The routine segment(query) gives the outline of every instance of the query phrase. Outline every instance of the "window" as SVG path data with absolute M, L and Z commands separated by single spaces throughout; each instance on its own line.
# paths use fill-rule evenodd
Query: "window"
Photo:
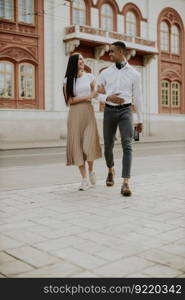
M 8 19 L 13 20 L 13 0 L 0 0 L 0 18 Z
M 180 107 L 180 85 L 179 83 L 174 81 L 173 83 L 172 81 L 171 96 L 171 103 L 172 107 Z
M 162 81 L 161 97 L 162 105 L 163 107 L 167 107 L 169 106 L 170 98 L 170 85 L 169 81 L 165 80 Z
M 13 90 L 14 72 L 14 66 L 12 63 L 5 61 L 0 61 L 0 97 L 5 98 L 12 98 L 13 96 L 14 91 Z
M 171 52 L 174 54 L 179 54 L 180 50 L 179 52 L 180 49 L 179 48 L 179 31 L 177 26 L 175 25 L 173 25 L 171 29 Z
M 113 11 L 110 5 L 106 4 L 103 4 L 101 8 L 101 28 L 107 31 L 113 31 Z
M 19 21 L 21 22 L 33 24 L 34 22 L 34 0 L 19 0 Z
M 160 27 L 160 44 L 161 50 L 169 52 L 169 28 L 167 23 L 165 22 L 161 22 Z
M 176 108 L 180 107 L 180 83 L 176 81 L 173 81 L 170 85 L 170 82 L 166 80 L 163 80 L 162 83 L 162 87 L 161 91 L 162 95 L 161 94 L 162 106 L 165 107 L 169 107 L 171 103 L 171 107 Z M 171 100 L 170 102 L 170 98 L 171 96 Z M 171 89 L 171 94 L 170 92 Z
M 27 63 L 23 63 L 19 65 L 19 76 L 20 80 L 19 89 L 19 96 L 20 98 L 33 99 L 35 98 L 35 67 L 31 64 Z M 14 64 L 7 61 L 0 61 L 0 97 L 3 98 L 13 98 L 14 96 Z
M 126 34 L 133 36 L 136 36 L 136 17 L 134 13 L 132 12 L 128 12 L 126 15 Z
M 20 64 L 19 73 L 19 79 L 20 77 L 19 86 L 19 97 L 22 98 L 32 99 L 35 98 L 35 68 L 32 64 L 26 63 L 22 63 L 24 64 Z
M 73 3 L 73 24 L 75 24 L 84 25 L 86 22 L 85 18 L 86 12 L 86 7 L 84 1 L 85 0 L 75 0 Z

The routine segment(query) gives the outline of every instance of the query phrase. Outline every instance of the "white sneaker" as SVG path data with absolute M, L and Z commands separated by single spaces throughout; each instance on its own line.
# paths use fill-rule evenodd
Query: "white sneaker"
M 87 179 L 88 178 L 84 178 L 81 183 L 80 187 L 79 188 L 80 191 L 85 191 L 90 188 L 90 185 Z
M 92 185 L 95 185 L 96 183 L 96 176 L 95 172 L 90 172 L 89 175 L 89 179 Z

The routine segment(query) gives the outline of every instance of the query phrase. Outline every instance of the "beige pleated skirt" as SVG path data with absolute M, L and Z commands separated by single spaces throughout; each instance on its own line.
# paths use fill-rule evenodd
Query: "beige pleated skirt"
M 102 154 L 97 127 L 94 110 L 92 104 L 87 102 L 88 103 L 81 103 L 74 105 L 70 105 L 69 112 L 67 124 L 67 137 L 66 160 L 66 165 L 75 165 L 79 166 L 83 165 L 85 161 L 93 161 L 99 158 L 103 155 Z

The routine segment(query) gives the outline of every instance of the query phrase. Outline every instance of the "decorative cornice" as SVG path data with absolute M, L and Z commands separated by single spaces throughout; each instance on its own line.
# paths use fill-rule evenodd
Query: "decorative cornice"
M 67 41 L 65 44 L 65 49 L 66 55 L 70 55 L 75 49 L 77 47 L 80 45 L 80 40 L 78 39 L 72 39 L 74 40 Z
M 182 81 L 182 79 L 179 75 L 179 74 L 170 70 L 167 70 L 161 74 L 161 78 L 164 79 L 168 79 L 170 81 L 174 81 L 176 80 L 180 82 Z
M 151 63 L 151 61 L 156 59 L 157 55 L 153 54 L 154 55 L 145 55 L 144 58 L 144 66 L 145 66 Z
M 162 10 L 159 16 L 159 23 L 163 20 L 167 20 L 171 25 L 176 24 L 178 24 L 181 28 L 182 31 L 183 29 L 183 22 L 180 15 L 179 14 L 176 10 L 170 7 L 166 7 L 166 8 Z
M 33 58 L 35 61 L 35 58 L 34 58 L 33 57 L 29 52 L 24 49 L 19 48 L 15 47 L 10 47 L 12 48 L 8 48 L 4 49 L 0 54 L 2 58 L 4 56 L 9 57 L 17 61 L 18 62 L 22 60 L 28 59 L 29 60 L 33 60 Z
M 140 20 L 147 22 L 147 20 L 145 17 L 144 19 L 140 9 L 139 8 L 136 4 L 129 2 L 130 3 L 126 3 L 122 9 L 122 12 L 120 12 L 124 15 L 127 15 L 125 14 L 129 11 L 132 11 L 136 13 Z
M 132 50 L 127 50 L 126 59 L 129 60 L 130 58 L 135 56 L 136 54 L 136 50 L 134 49 L 130 49 Z
M 101 45 L 103 46 L 99 46 L 95 47 L 95 58 L 98 59 L 105 54 L 105 52 L 109 51 L 109 45 Z
M 97 0 L 96 7 L 96 8 L 100 8 L 103 4 L 107 4 L 111 5 L 111 7 L 116 11 L 114 12 L 120 13 L 120 10 L 118 5 L 116 1 L 114 0 Z

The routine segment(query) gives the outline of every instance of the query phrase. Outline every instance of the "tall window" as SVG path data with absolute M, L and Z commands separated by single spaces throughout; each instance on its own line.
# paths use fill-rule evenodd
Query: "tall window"
M 35 69 L 33 65 L 28 63 L 23 63 L 21 64 L 20 65 L 19 72 L 20 79 L 19 90 L 19 94 L 20 98 L 24 98 L 31 99 L 35 98 Z
M 170 85 L 169 81 L 165 80 L 163 80 L 162 83 L 161 92 L 161 96 L 162 106 L 164 107 L 168 107 L 170 102 Z
M 102 28 L 107 31 L 113 31 L 113 11 L 110 5 L 106 4 L 103 4 L 101 7 L 101 28 Z
M 172 107 L 180 107 L 180 85 L 179 83 L 174 81 L 173 83 L 172 81 L 171 94 L 171 103 Z
M 162 106 L 165 107 L 169 107 L 171 104 L 171 107 L 176 108 L 180 107 L 180 83 L 176 81 L 173 81 L 170 85 L 170 82 L 166 80 L 163 80 L 162 83 L 161 94 Z
M 34 22 L 34 0 L 19 0 L 19 21 L 21 22 L 33 24 Z
M 75 0 L 73 3 L 73 24 L 75 24 L 84 25 L 86 22 L 86 16 L 85 18 L 86 14 L 86 7 L 84 1 L 85 0 Z
M 134 36 L 136 36 L 136 17 L 134 13 L 130 11 L 130 13 L 129 11 L 126 15 L 126 34 Z
M 177 26 L 175 25 L 173 25 L 171 29 L 171 52 L 175 54 L 179 54 L 180 50 L 179 52 L 180 49 L 179 48 L 179 30 Z
M 13 96 L 14 91 L 13 90 L 14 70 L 14 66 L 12 63 L 5 61 L 0 61 L 0 97 L 5 98 L 12 98 Z
M 161 22 L 160 27 L 160 44 L 161 50 L 169 52 L 169 27 L 167 23 L 165 22 Z
M 0 0 L 0 18 L 8 19 L 12 20 L 13 18 L 13 10 L 14 12 L 13 5 L 13 0 Z

